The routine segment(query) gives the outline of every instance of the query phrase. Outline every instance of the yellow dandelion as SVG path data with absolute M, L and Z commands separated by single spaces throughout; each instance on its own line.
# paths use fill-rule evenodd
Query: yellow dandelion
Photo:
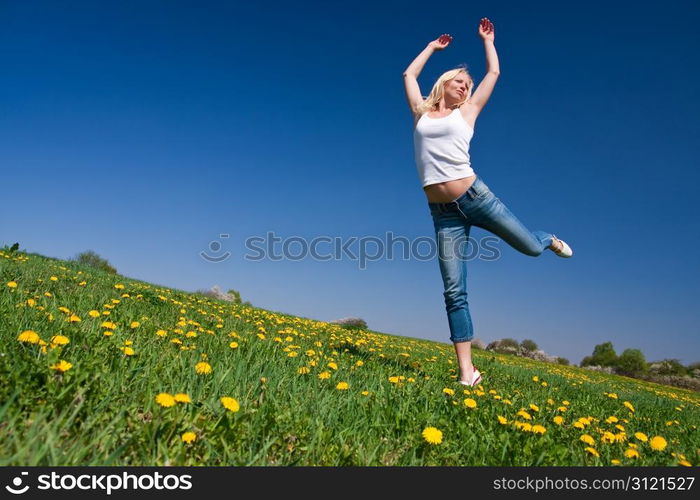
M 174 395 L 174 397 L 175 401 L 181 403 L 191 403 L 191 399 L 188 394 L 184 393 L 178 393 Z
M 52 281 L 58 281 L 58 278 L 55 276 L 51 276 L 50 279 Z
M 422 431 L 422 436 L 428 443 L 433 444 L 440 444 L 443 439 L 443 433 L 438 429 L 434 427 L 427 427 Z
M 532 428 L 531 424 L 527 422 L 522 422 L 516 421 L 514 423 L 516 427 L 525 432 L 530 432 Z
M 505 417 L 499 415 L 499 416 L 496 417 L 501 425 L 505 425 L 509 422 L 508 421 Z
M 57 371 L 64 372 L 65 372 L 72 368 L 72 364 L 64 360 L 60 360 L 59 362 L 51 366 L 50 368 Z
M 453 389 L 449 388 L 443 388 L 442 392 L 451 396 L 454 395 L 455 391 Z
M 629 448 L 624 452 L 624 456 L 628 458 L 639 458 L 640 454 L 639 453 L 636 449 L 632 448 Z
M 534 382 L 538 382 L 539 381 L 539 377 L 537 376 L 533 376 L 532 379 Z
M 110 321 L 106 321 L 102 323 L 101 326 L 107 329 L 113 330 L 116 329 L 116 325 L 117 326 L 114 322 Z
M 517 412 L 516 415 L 526 419 L 527 420 L 531 420 L 531 415 L 524 410 L 521 410 Z
M 310 371 L 309 367 L 303 366 L 305 367 L 300 367 L 297 372 L 299 373 L 297 374 L 308 374 Z
M 81 322 L 82 321 L 80 317 L 74 314 L 71 314 L 67 320 L 68 321 L 72 323 L 79 322 Z
M 591 447 L 587 447 L 586 446 L 585 451 L 596 457 L 599 457 L 599 454 L 597 450 Z
M 175 406 L 176 402 L 175 398 L 171 395 L 167 393 L 161 393 L 156 396 L 155 401 L 163 407 L 170 407 Z
M 36 305 L 36 303 L 35 299 L 30 298 L 26 300 L 28 306 L 32 307 Z
M 195 365 L 195 370 L 197 374 L 208 374 L 212 372 L 212 367 L 206 362 L 200 362 Z
M 546 432 L 546 428 L 544 426 L 537 424 L 538 425 L 533 425 L 531 431 L 532 432 L 536 434 L 543 434 Z
M 337 364 L 334 362 L 330 362 L 326 365 L 330 368 L 334 370 L 337 370 L 338 368 Z
M 614 416 L 611 416 L 606 419 L 607 424 L 608 423 L 614 423 L 618 422 L 618 418 Z
M 235 349 L 239 347 L 239 346 L 238 342 L 234 341 L 233 341 L 231 342 L 230 342 L 229 346 L 231 349 Z
M 614 465 L 618 465 L 622 462 L 618 459 L 611 459 L 611 464 Z
M 336 385 L 336 389 L 339 390 L 346 390 L 350 387 L 349 386 L 347 382 L 340 382 Z
M 114 332 L 109 330 L 105 330 L 103 333 L 104 336 L 112 336 Z
M 55 346 L 68 344 L 70 342 L 68 337 L 61 335 L 56 335 L 51 338 L 51 344 L 55 345 Z
M 360 367 L 364 365 L 364 362 L 362 360 L 358 360 L 355 364 L 356 366 Z
M 477 407 L 477 403 L 474 399 L 470 398 L 466 398 L 463 403 L 467 408 L 471 408 L 472 409 Z
M 591 436 L 588 434 L 582 434 L 579 439 L 586 444 L 591 445 L 591 446 L 595 444 L 595 439 Z
M 327 371 L 324 371 L 318 374 L 318 378 L 322 380 L 330 378 L 331 374 Z
M 693 465 L 688 461 L 685 459 L 683 459 L 678 462 L 678 465 L 689 467 Z
M 10 281 L 6 283 L 9 288 L 16 288 L 18 286 L 16 282 L 14 281 Z
M 531 404 L 530 403 L 529 408 L 532 410 L 536 412 L 539 412 L 539 407 L 537 405 Z
M 369 395 L 369 391 L 365 391 L 367 390 L 363 391 L 360 393 L 364 396 L 368 396 Z
M 130 324 L 130 328 L 134 329 L 140 326 L 140 322 L 136 321 L 132 321 Z
M 647 435 L 641 432 L 636 432 L 634 435 L 634 437 L 638 440 L 643 442 L 647 442 L 648 440 L 648 439 Z
M 563 400 L 565 401 L 562 401 L 562 404 L 566 406 L 569 406 L 570 404 L 571 403 L 567 400 Z
M 555 416 L 553 419 L 553 422 L 557 425 L 562 425 L 563 421 L 564 421 L 563 417 L 559 416 Z
M 182 434 L 181 438 L 183 442 L 188 444 L 193 442 L 195 441 L 197 436 L 194 432 L 186 432 Z
M 35 331 L 31 330 L 26 330 L 21 332 L 17 338 L 17 340 L 21 342 L 35 344 L 39 343 L 40 339 L 39 335 Z
M 221 400 L 220 401 L 225 408 L 232 412 L 236 412 L 240 410 L 240 406 L 237 400 L 233 398 L 229 397 L 223 397 L 219 399 Z
M 632 412 L 635 412 L 635 410 L 632 404 L 628 401 L 624 401 L 623 404 L 626 407 Z
M 604 432 L 601 438 L 601 441 L 605 443 L 611 443 L 615 442 L 615 435 L 608 431 L 607 431 L 605 432 Z
M 260 333 L 258 333 L 257 336 L 260 340 L 265 340 L 266 338 L 266 336 L 264 334 Z
M 114 285 L 115 290 L 116 289 L 123 289 L 125 288 L 123 284 L 118 284 L 120 283 Z
M 617 394 L 613 393 L 608 393 L 607 395 L 609 398 L 616 399 L 618 398 Z
M 388 379 L 389 382 L 394 384 L 398 384 L 399 382 L 399 377 L 395 376 L 390 376 Z
M 564 412 L 565 412 L 569 409 L 565 406 L 561 406 L 557 408 L 557 411 Z
M 128 356 L 132 356 L 135 355 L 135 352 L 133 348 L 127 346 L 127 347 L 120 348 L 123 350 L 124 355 Z
M 89 316 L 93 318 L 96 318 L 100 316 L 100 312 L 96 310 L 90 310 L 88 313 Z
M 649 442 L 650 445 L 653 450 L 657 451 L 661 451 L 665 449 L 667 445 L 667 442 L 663 437 L 659 436 L 654 436 Z

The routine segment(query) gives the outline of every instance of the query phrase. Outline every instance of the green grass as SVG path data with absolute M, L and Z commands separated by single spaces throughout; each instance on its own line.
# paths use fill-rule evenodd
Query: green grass
M 456 382 L 456 361 L 452 345 L 361 330 L 349 330 L 328 323 L 219 301 L 36 255 L 2 251 L 0 261 L 0 465 L 609 465 L 618 459 L 622 465 L 675 465 L 684 460 L 694 465 L 700 462 L 700 396 L 693 392 L 585 370 L 475 350 L 475 362 L 485 377 L 480 389 L 468 391 Z M 158 393 L 186 393 L 192 401 L 162 408 L 156 401 Z M 659 451 L 634 436 L 636 432 L 663 437 L 668 445 Z M 421 433 L 429 425 L 442 431 L 442 443 L 429 444 Z M 29 330 L 36 332 L 42 343 L 20 342 L 17 337 Z M 225 408 L 219 398 L 234 397 L 241 407 L 235 413 Z M 211 365 L 211 374 L 198 374 L 194 367 L 203 360 Z M 584 433 L 593 437 L 596 457 L 580 439 Z M 521 427 L 519 421 L 545 428 L 543 435 Z M 61 359 L 73 365 L 64 373 L 53 368 Z M 195 432 L 196 440 L 188 444 L 180 439 L 184 432 Z M 624 456 L 631 443 L 637 445 L 638 458 Z M 51 345 L 56 335 L 68 337 L 67 345 Z M 591 417 L 582 430 L 573 424 L 581 417 Z M 605 431 L 618 435 L 615 442 L 605 443 Z M 476 409 L 463 404 L 468 397 L 476 402 Z M 347 391 L 335 388 L 340 381 L 349 384 Z M 557 414 L 564 419 L 560 426 L 553 421 Z M 125 355 L 125 347 L 133 348 L 134 355 Z M 114 329 L 103 326 L 105 321 L 114 322 Z

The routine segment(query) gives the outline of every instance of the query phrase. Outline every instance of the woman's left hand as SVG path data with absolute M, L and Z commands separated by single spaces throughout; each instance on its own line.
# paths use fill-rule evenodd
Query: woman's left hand
M 479 28 L 478 32 L 480 37 L 485 41 L 487 40 L 494 41 L 495 37 L 494 30 L 494 26 L 488 18 L 482 18 L 480 22 Z

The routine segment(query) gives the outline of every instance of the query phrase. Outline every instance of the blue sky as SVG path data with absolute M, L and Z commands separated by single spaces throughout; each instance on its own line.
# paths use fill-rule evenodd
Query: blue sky
M 487 342 L 504 337 L 535 340 L 544 351 L 578 362 L 599 343 L 611 340 L 619 354 L 626 348 L 640 348 L 649 360 L 675 357 L 685 363 L 700 361 L 698 224 L 698 66 L 700 8 L 696 2 L 587 2 L 585 8 L 558 2 L 442 2 L 433 16 L 424 2 L 198 2 L 0 2 L 0 165 L 3 175 L 0 244 L 18 242 L 29 251 L 64 259 L 92 248 L 127 276 L 178 289 L 233 288 L 258 307 L 326 321 L 348 316 L 362 316 L 375 331 L 450 342 L 437 260 L 373 260 L 362 270 L 354 260 L 246 261 L 245 239 L 272 232 L 279 237 L 383 237 L 388 231 L 410 239 L 435 236 L 413 158 L 411 115 L 405 102 L 401 73 L 428 42 L 445 32 L 455 37 L 451 46 L 430 58 L 418 81 L 425 96 L 441 72 L 466 62 L 478 83 L 485 67 L 483 45 L 476 33 L 480 17 L 492 19 L 502 72 L 493 95 L 477 121 L 471 148 L 472 168 L 530 229 L 551 231 L 573 246 L 575 257 L 562 260 L 549 251 L 537 258 L 520 254 L 499 240 L 500 259 L 469 262 L 469 300 L 476 336 Z M 221 263 L 206 262 L 199 254 L 232 255 Z M 473 238 L 489 236 L 483 229 L 472 228 Z M 221 241 L 219 252 L 210 251 L 211 241 Z

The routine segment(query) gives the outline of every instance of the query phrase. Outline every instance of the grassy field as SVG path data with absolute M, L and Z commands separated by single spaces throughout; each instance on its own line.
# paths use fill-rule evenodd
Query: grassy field
M 484 383 L 471 391 L 458 384 L 452 345 L 361 330 L 351 330 L 323 322 L 209 299 L 38 255 L 2 251 L 0 261 L 0 465 L 622 465 L 696 465 L 700 460 L 700 395 L 693 392 L 580 369 L 480 351 L 474 353 L 475 363 L 483 373 Z

